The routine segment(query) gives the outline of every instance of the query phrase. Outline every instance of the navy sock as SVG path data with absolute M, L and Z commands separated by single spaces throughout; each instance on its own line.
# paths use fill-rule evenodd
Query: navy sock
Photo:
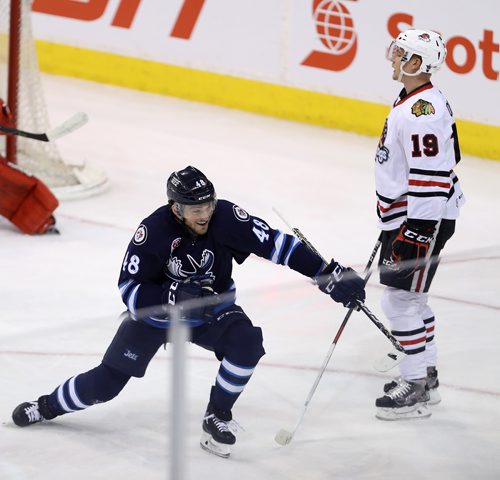
M 119 394 L 131 377 L 101 363 L 99 366 L 89 371 L 70 378 L 64 382 L 51 393 L 48 400 L 49 408 L 53 414 L 58 416 L 75 411 L 82 410 L 98 403 L 107 402 Z
M 222 362 L 217 376 L 215 385 L 212 390 L 211 401 L 216 410 L 230 411 L 241 393 L 250 379 L 256 365 L 250 366 L 243 366 L 237 365 L 230 361 L 225 357 Z

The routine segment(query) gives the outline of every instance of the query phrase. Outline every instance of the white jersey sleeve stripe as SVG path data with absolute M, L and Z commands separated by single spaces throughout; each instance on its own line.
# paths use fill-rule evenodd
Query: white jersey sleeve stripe
M 271 261 L 274 263 L 279 263 L 279 259 L 284 242 L 285 238 L 285 236 L 282 232 L 278 231 L 278 233 L 275 238 L 274 241 L 275 246 L 274 247 L 271 254 Z
M 291 256 L 295 250 L 301 243 L 297 238 L 293 237 L 293 242 L 290 248 L 289 249 L 284 262 L 284 265 L 288 266 L 288 263 Z
M 137 313 L 136 312 L 136 302 L 138 291 L 140 284 L 139 284 L 134 287 L 127 301 L 127 307 L 129 311 L 133 314 Z

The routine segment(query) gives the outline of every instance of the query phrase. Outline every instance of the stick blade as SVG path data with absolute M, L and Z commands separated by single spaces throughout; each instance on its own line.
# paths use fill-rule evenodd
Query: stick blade
M 374 365 L 374 369 L 379 372 L 386 372 L 390 370 L 398 365 L 405 359 L 407 355 L 403 352 L 396 350 L 392 350 L 394 351 L 388 353 L 379 359 L 375 360 Z
M 56 127 L 47 133 L 47 136 L 50 141 L 52 141 L 62 137 L 76 130 L 88 122 L 88 115 L 84 112 L 78 112 L 71 117 L 60 125 Z
M 275 437 L 275 442 L 282 446 L 286 446 L 286 445 L 290 444 L 293 438 L 293 434 L 285 429 L 280 429 L 282 430 L 278 431 Z

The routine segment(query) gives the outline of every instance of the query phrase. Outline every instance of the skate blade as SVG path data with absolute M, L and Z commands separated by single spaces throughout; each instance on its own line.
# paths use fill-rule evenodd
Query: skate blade
M 427 404 L 428 403 L 418 404 L 411 407 L 393 408 L 377 408 L 376 418 L 387 421 L 404 420 L 420 418 L 426 418 L 430 417 L 432 413 Z
M 210 434 L 204 432 L 200 440 L 200 445 L 202 449 L 206 451 L 222 458 L 229 458 L 231 451 L 230 445 L 220 443 L 214 440 Z

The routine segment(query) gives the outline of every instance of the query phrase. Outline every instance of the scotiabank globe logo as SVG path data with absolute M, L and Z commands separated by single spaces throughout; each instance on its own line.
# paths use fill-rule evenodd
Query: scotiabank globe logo
M 345 69 L 351 64 L 355 57 L 357 49 L 357 36 L 353 19 L 351 14 L 344 2 L 336 0 L 313 0 L 313 17 L 315 22 L 317 35 L 322 44 L 326 49 L 322 51 L 313 51 L 302 63 L 302 65 L 336 71 L 340 71 Z

